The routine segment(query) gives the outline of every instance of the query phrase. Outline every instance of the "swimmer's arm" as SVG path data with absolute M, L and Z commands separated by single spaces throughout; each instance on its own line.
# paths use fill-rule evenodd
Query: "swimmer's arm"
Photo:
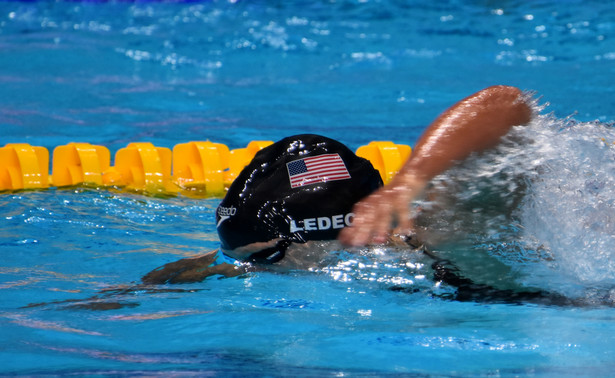
M 398 232 L 409 232 L 411 227 L 408 212 L 409 203 L 420 194 L 430 180 L 448 169 L 456 162 L 467 158 L 471 153 L 480 151 L 496 146 L 512 126 L 529 123 L 532 113 L 530 106 L 524 101 L 521 91 L 515 87 L 503 86 L 492 86 L 476 93 L 460 101 L 441 114 L 426 130 L 417 143 L 409 159 L 396 176 L 389 184 L 355 205 L 353 226 L 341 231 L 339 238 L 344 244 L 357 246 L 369 243 L 384 243 L 392 227 L 396 223 Z
M 199 282 L 210 276 L 219 275 L 226 277 L 233 277 L 245 272 L 242 268 L 232 264 L 224 263 L 212 265 L 216 259 L 217 251 L 213 251 L 197 257 L 183 259 L 167 264 L 152 271 L 142 277 L 142 282 L 146 284 L 187 283 Z

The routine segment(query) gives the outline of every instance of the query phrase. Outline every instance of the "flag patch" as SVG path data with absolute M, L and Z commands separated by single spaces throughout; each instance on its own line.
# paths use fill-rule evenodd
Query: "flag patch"
M 287 163 L 287 167 L 291 188 L 295 188 L 317 183 L 337 180 L 350 179 L 351 177 L 344 163 L 339 154 L 326 154 L 322 155 L 304 158 Z

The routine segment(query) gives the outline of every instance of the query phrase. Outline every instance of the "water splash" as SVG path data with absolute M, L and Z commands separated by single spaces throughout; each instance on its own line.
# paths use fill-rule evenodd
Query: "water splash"
M 494 151 L 472 158 L 434 181 L 434 190 L 429 199 L 419 204 L 421 211 L 417 221 L 432 240 L 456 238 L 472 244 L 474 249 L 485 251 L 510 265 L 522 276 L 523 283 L 564 292 L 568 295 L 584 293 L 599 288 L 612 287 L 615 281 L 615 128 L 610 124 L 596 122 L 580 123 L 571 118 L 559 119 L 551 115 L 537 115 L 528 126 L 516 128 L 502 145 Z
M 523 237 L 528 242 L 541 243 L 554 257 L 549 263 L 550 268 L 580 283 L 594 285 L 615 283 L 615 171 L 615 130 L 611 125 L 599 123 L 579 123 L 572 121 L 564 121 L 542 116 L 526 131 L 534 134 L 533 153 L 539 162 L 538 175 L 532 182 L 526 197 L 519 211 L 519 219 L 524 228 Z

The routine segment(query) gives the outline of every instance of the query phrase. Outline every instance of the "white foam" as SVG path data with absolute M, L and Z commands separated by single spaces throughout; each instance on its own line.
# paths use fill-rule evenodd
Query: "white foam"
M 598 123 L 580 123 L 558 120 L 548 116 L 541 116 L 524 133 L 532 135 L 535 141 L 530 149 L 537 164 L 537 175 L 533 179 L 519 211 L 519 219 L 524 231 L 522 235 L 525 242 L 536 247 L 542 244 L 552 257 L 548 267 L 580 283 L 594 285 L 615 283 L 615 131 L 610 125 Z
M 577 290 L 583 291 L 615 284 L 615 130 L 610 124 L 576 122 L 572 119 L 558 119 L 551 115 L 537 115 L 529 125 L 515 128 L 504 143 L 494 151 L 474 157 L 434 180 L 435 195 L 421 204 L 424 215 L 416 221 L 433 237 L 448 238 L 469 242 L 475 250 L 486 250 L 521 274 L 524 283 L 548 289 L 562 291 L 571 296 Z

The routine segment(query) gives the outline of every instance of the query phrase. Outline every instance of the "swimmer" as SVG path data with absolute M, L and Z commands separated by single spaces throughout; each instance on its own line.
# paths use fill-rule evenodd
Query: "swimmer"
M 340 142 L 317 135 L 306 134 L 286 138 L 260 151 L 233 182 L 216 211 L 216 225 L 221 243 L 220 256 L 214 251 L 199 257 L 186 259 L 171 263 L 146 275 L 143 279 L 144 283 L 172 283 L 200 281 L 209 275 L 218 274 L 229 277 L 258 266 L 299 268 L 309 260 L 317 260 L 323 257 L 317 250 L 306 248 L 310 241 L 327 241 L 335 240 L 340 230 L 352 223 L 351 209 L 355 203 L 383 185 L 380 175 L 368 160 L 357 156 Z M 217 261 L 225 258 L 230 261 L 215 265 Z M 249 264 L 234 264 L 234 260 Z
M 357 246 L 372 243 L 384 243 L 392 239 L 392 234 L 410 235 L 412 231 L 408 211 L 409 204 L 425 187 L 429 180 L 475 152 L 494 147 L 513 126 L 528 123 L 532 113 L 520 89 L 505 86 L 493 86 L 480 91 L 449 108 L 430 125 L 419 140 L 409 160 L 390 184 L 384 187 L 379 174 L 368 161 L 357 156 L 343 144 L 331 139 L 314 135 L 300 135 L 286 138 L 260 151 L 233 183 L 216 211 L 216 224 L 221 243 L 220 251 L 213 251 L 198 257 L 184 259 L 164 265 L 145 275 L 141 280 L 146 284 L 199 282 L 212 275 L 235 276 L 253 269 L 282 266 L 297 268 L 308 259 L 317 260 L 323 258 L 314 248 L 306 248 L 311 242 L 341 240 L 345 245 Z M 410 247 L 418 247 L 420 243 L 412 240 Z

